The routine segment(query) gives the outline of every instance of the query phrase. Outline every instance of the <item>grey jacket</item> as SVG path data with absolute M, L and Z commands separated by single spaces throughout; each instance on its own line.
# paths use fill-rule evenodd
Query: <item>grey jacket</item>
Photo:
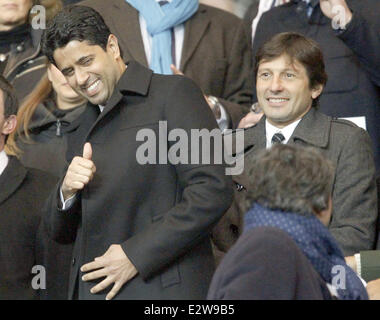
M 333 214 L 328 228 L 340 245 L 344 255 L 351 255 L 360 251 L 374 248 L 376 223 L 377 219 L 377 201 L 375 177 L 375 168 L 370 139 L 367 132 L 349 121 L 332 118 L 323 114 L 313 108 L 303 117 L 287 143 L 315 147 L 330 160 L 336 168 L 332 195 L 333 203 Z M 240 175 L 233 177 L 236 186 L 234 203 L 215 229 L 213 233 L 214 242 L 220 251 L 227 251 L 241 233 L 243 217 L 242 205 L 246 191 L 249 187 L 249 181 L 250 159 L 256 155 L 258 151 L 266 148 L 265 117 L 263 117 L 257 125 L 246 130 L 244 138 L 245 147 L 244 160 L 244 172 Z

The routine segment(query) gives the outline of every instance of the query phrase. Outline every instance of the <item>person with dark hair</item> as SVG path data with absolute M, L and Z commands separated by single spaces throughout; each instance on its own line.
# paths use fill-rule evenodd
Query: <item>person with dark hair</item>
M 234 204 L 214 232 L 215 240 L 223 251 L 227 250 L 241 232 L 242 217 L 245 211 L 241 206 L 245 195 L 250 189 L 250 179 L 247 174 L 258 151 L 272 146 L 277 143 L 284 143 L 315 147 L 321 151 L 325 157 L 332 161 L 335 167 L 334 182 L 332 193 L 333 212 L 327 228 L 336 239 L 345 255 L 351 255 L 361 250 L 374 249 L 377 217 L 377 200 L 374 163 L 370 139 L 366 131 L 349 121 L 326 116 L 315 108 L 318 98 L 322 92 L 327 80 L 324 68 L 323 55 L 316 42 L 297 33 L 282 33 L 276 35 L 264 44 L 256 56 L 256 90 L 259 103 L 265 116 L 254 126 L 244 130 L 244 170 L 242 174 L 234 176 L 236 187 Z
M 33 278 L 36 274 L 34 267 L 40 264 L 39 258 L 41 253 L 37 241 L 37 234 L 41 219 L 41 209 L 51 189 L 56 182 L 54 178 L 48 174 L 38 170 L 25 168 L 16 157 L 7 155 L 3 148 L 8 136 L 16 127 L 16 116 L 18 105 L 16 96 L 13 89 L 3 76 L 0 76 L 0 253 L 0 299 L 39 299 L 39 289 L 43 289 L 46 279 L 45 272 L 41 272 L 41 278 L 37 282 L 41 285 L 33 287 Z
M 12 1 L 4 0 L 0 0 L 0 72 L 12 85 L 15 89 L 18 98 L 20 102 L 31 92 L 46 71 L 46 59 L 41 53 L 40 41 L 43 29 L 40 22 L 48 20 L 62 8 L 61 0 L 16 0 Z M 39 23 L 33 25 L 33 18 Z M 42 11 L 39 6 L 44 6 L 44 11 Z M 35 6 L 35 11 L 31 9 Z
M 125 64 L 121 57 L 117 37 L 111 33 L 100 14 L 93 9 L 83 6 L 68 6 L 55 16 L 43 35 L 42 49 L 51 62 L 57 66 L 73 89 L 89 101 L 84 112 L 68 134 L 68 146 L 67 159 L 70 164 L 59 185 L 49 198 L 45 223 L 52 238 L 62 243 L 75 243 L 70 278 L 68 298 L 76 299 L 205 299 L 214 269 L 214 263 L 209 235 L 212 228 L 232 202 L 231 179 L 225 175 L 225 167 L 211 158 L 209 164 L 189 164 L 181 161 L 175 164 L 166 160 L 147 160 L 140 150 L 141 133 L 148 132 L 159 139 L 155 141 L 148 141 L 160 154 L 164 153 L 175 143 L 159 130 L 164 122 L 168 131 L 178 128 L 189 136 L 193 129 L 217 130 L 216 121 L 200 90 L 191 80 L 181 76 L 156 74 L 134 61 Z M 200 150 L 190 150 L 189 156 Z
M 26 97 L 17 114 L 17 124 L 16 128 L 9 137 L 6 149 L 9 155 L 16 155 L 22 164 L 29 168 L 35 168 L 57 177 L 61 176 L 67 166 L 66 159 L 67 140 L 66 134 L 70 126 L 84 111 L 87 101 L 70 87 L 62 73 L 50 62 L 47 66 L 47 72 L 36 86 L 34 90 Z M 72 244 L 62 245 L 50 240 L 42 223 L 38 233 L 38 244 L 41 249 L 41 261 L 46 270 L 46 287 L 40 294 L 41 299 L 67 299 L 68 278 L 71 262 Z
M 330 299 L 333 295 L 339 299 L 351 300 L 368 299 L 366 290 L 361 280 L 347 264 L 337 242 L 327 229 L 332 213 L 332 205 L 331 192 L 334 180 L 334 167 L 316 148 L 278 144 L 267 150 L 262 150 L 250 160 L 251 167 L 246 173 L 251 183 L 242 206 L 246 213 L 244 219 L 244 231 L 241 237 L 226 255 L 217 269 L 210 286 L 208 299 Z M 328 287 L 331 296 L 326 292 Z
M 67 144 L 66 137 L 66 133 L 72 123 L 83 113 L 87 100 L 73 90 L 68 84 L 65 78 L 59 70 L 53 64 L 48 63 L 47 68 L 47 72 L 38 83 L 35 88 L 24 100 L 17 114 L 17 125 L 16 129 L 10 136 L 8 143 L 8 148 L 13 149 L 19 157 L 22 164 L 28 167 L 42 170 L 58 177 L 62 174 L 67 164 L 65 159 Z
M 252 46 L 254 57 L 263 44 L 275 35 L 284 32 L 297 32 L 311 38 L 318 43 L 324 55 L 326 70 L 329 79 L 320 98 L 320 111 L 329 116 L 350 120 L 368 131 L 372 145 L 377 173 L 380 172 L 380 57 L 380 4 L 378 0 L 290 0 L 285 5 L 277 6 L 262 14 L 255 24 L 251 21 L 254 40 Z M 252 96 L 255 103 L 257 100 L 257 95 L 255 91 Z
M 206 99 L 221 129 L 230 128 L 236 128 L 239 121 L 248 111 L 252 103 L 253 78 L 251 72 L 252 58 L 251 54 L 249 36 L 243 27 L 242 20 L 233 14 L 214 7 L 203 4 L 196 0 L 181 0 L 171 1 L 147 0 L 143 1 L 129 0 L 89 0 L 79 3 L 93 8 L 101 14 L 113 33 L 118 37 L 120 46 L 124 54 L 124 61 L 135 60 L 148 67 L 156 73 L 167 74 L 183 74 L 191 79 L 202 89 Z

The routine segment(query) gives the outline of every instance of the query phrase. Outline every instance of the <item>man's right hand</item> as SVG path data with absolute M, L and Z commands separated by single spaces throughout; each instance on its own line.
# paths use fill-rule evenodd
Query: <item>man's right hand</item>
M 87 142 L 84 146 L 83 151 L 83 157 L 75 156 L 69 166 L 61 188 L 63 197 L 65 201 L 75 195 L 78 191 L 83 189 L 92 179 L 96 171 L 96 167 L 92 160 L 92 149 L 91 144 Z

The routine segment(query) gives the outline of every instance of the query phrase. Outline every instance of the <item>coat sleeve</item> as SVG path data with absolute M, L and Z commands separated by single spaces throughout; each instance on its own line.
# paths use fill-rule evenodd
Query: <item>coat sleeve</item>
M 342 142 L 341 153 L 338 157 L 333 194 L 333 210 L 332 219 L 330 223 L 329 229 L 340 245 L 345 256 L 354 254 L 362 250 L 373 249 L 375 238 L 375 234 L 377 215 L 377 201 L 375 175 L 375 168 L 370 139 L 366 131 L 360 128 L 353 128 L 352 126 L 345 136 L 345 140 Z
M 352 8 L 353 16 L 345 31 L 338 36 L 357 56 L 363 68 L 367 71 L 370 76 L 372 81 L 378 86 L 380 86 L 380 62 L 379 58 L 380 54 L 380 19 L 378 18 L 380 13 L 380 8 L 377 0 L 365 0 L 356 8 L 357 4 Z
M 380 251 L 376 250 L 369 250 L 365 251 L 361 251 L 360 253 L 361 269 L 361 275 L 364 280 L 368 282 L 380 278 Z
M 81 217 L 81 206 L 80 195 L 78 195 L 74 203 L 70 207 L 65 210 L 61 210 L 59 207 L 60 198 L 59 196 L 60 188 L 62 184 L 63 178 L 62 178 L 53 190 L 48 199 L 44 208 L 44 223 L 47 233 L 51 239 L 57 241 L 58 243 L 65 244 L 71 243 L 75 241 L 77 230 Z
M 212 228 L 231 204 L 233 195 L 231 178 L 225 175 L 225 164 L 214 164 L 213 147 L 211 143 L 209 164 L 180 164 L 174 165 L 177 177 L 177 200 L 173 207 L 159 219 L 121 244 L 126 254 L 138 270 L 143 279 L 149 278 L 191 250 L 195 246 L 209 237 Z M 172 86 L 166 93 L 166 100 L 165 113 L 169 132 L 174 129 L 183 129 L 189 138 L 194 129 L 201 128 L 211 130 L 221 136 L 221 132 L 217 127 L 215 119 L 203 96 L 201 90 L 190 80 L 185 77 L 178 76 Z M 199 148 L 189 148 L 189 159 L 202 148 L 201 143 Z M 168 146 L 169 151 L 174 142 L 164 141 Z
M 228 48 L 229 52 L 228 57 L 228 65 L 224 80 L 224 92 L 222 97 L 220 97 L 220 101 L 230 117 L 230 128 L 237 128 L 240 120 L 247 114 L 252 103 L 253 80 L 252 61 L 252 55 L 250 45 L 250 38 L 242 21 L 236 31 L 231 48 Z

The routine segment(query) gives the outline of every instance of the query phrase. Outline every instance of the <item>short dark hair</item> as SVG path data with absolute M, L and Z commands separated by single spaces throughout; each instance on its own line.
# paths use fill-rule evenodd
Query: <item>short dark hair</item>
M 325 85 L 327 82 L 327 75 L 325 71 L 325 66 L 323 58 L 323 54 L 317 43 L 313 40 L 295 32 L 283 32 L 275 35 L 262 46 L 257 53 L 255 59 L 255 79 L 256 79 L 260 63 L 264 61 L 271 61 L 285 54 L 290 57 L 291 61 L 297 60 L 299 62 L 305 67 L 309 80 L 309 86 L 311 90 L 318 85 Z M 313 100 L 313 107 L 317 106 L 319 97 Z
M 51 63 L 55 64 L 53 55 L 55 50 L 66 46 L 71 41 L 76 40 L 81 42 L 86 41 L 91 45 L 98 45 L 106 50 L 109 36 L 111 33 L 102 16 L 95 10 L 87 6 L 73 5 L 69 5 L 57 14 L 47 26 L 42 37 L 42 51 Z
M 308 215 L 323 211 L 328 207 L 328 203 L 332 190 L 334 175 L 334 168 L 331 162 L 324 157 L 317 149 L 310 147 L 295 146 L 280 144 L 267 149 L 263 150 L 253 159 L 248 172 L 250 181 L 250 185 L 248 189 L 244 206 L 247 212 L 252 207 L 253 203 L 257 203 L 271 209 Z
M 4 108 L 4 117 L 7 118 L 12 115 L 16 115 L 19 107 L 18 100 L 14 89 L 10 83 L 1 75 L 0 76 L 0 90 L 1 90 L 3 94 Z

